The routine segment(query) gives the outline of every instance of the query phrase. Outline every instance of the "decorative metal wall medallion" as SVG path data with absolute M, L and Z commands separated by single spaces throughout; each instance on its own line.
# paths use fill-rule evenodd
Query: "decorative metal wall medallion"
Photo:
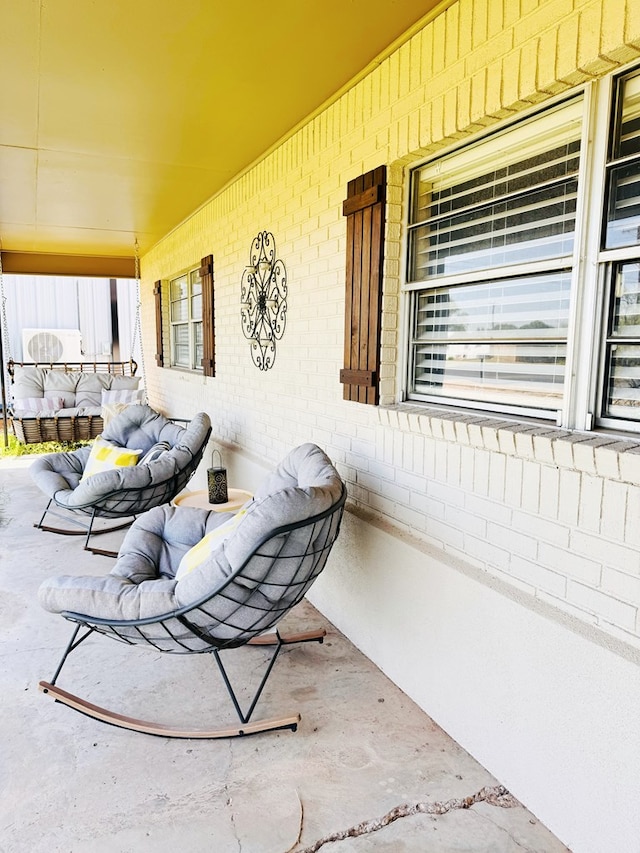
M 285 331 L 287 303 L 287 279 L 285 266 L 281 260 L 276 258 L 276 249 L 274 237 L 270 232 L 262 231 L 253 239 L 250 251 L 250 263 L 244 270 L 241 282 L 241 318 L 243 333 L 249 341 L 253 363 L 261 370 L 268 370 L 274 365 L 276 351 L 276 341 L 281 339 Z

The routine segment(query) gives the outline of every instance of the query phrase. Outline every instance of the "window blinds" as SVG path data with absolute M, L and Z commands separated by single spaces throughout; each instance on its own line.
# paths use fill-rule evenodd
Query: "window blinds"
M 415 175 L 410 243 L 411 279 L 415 281 L 537 260 L 569 256 L 573 250 L 583 100 L 576 99 L 563 106 L 552 110 L 534 122 L 524 123 L 418 170 Z

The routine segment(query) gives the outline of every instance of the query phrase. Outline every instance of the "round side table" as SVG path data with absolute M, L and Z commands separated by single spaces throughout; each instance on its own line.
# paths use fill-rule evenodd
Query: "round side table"
M 252 497 L 252 493 L 241 489 L 228 488 L 228 501 L 224 503 L 209 503 L 208 489 L 189 491 L 185 492 L 177 496 L 173 499 L 174 506 L 193 507 L 211 510 L 218 512 L 236 512 Z

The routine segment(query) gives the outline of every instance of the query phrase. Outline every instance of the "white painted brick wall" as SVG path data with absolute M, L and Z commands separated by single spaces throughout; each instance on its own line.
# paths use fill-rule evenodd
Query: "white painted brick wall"
M 494 423 L 484 429 L 480 418 L 471 423 L 442 417 L 439 411 L 429 421 L 423 410 L 408 406 L 382 411 L 380 421 L 393 427 L 391 436 L 385 430 L 378 451 L 383 458 L 385 437 L 395 449 L 384 469 L 386 482 L 392 477 L 411 489 L 410 506 L 422 513 L 418 519 L 405 514 L 401 518 L 419 536 L 425 515 L 427 535 L 451 553 L 464 554 L 469 562 L 501 578 L 512 577 L 515 586 L 620 636 L 635 644 L 640 594 L 640 553 L 637 549 L 638 525 L 629 520 L 629 508 L 638 509 L 640 502 L 639 486 L 593 474 L 596 465 L 583 464 L 584 472 L 574 469 L 577 447 L 582 460 L 594 459 L 603 439 L 547 428 L 526 432 L 513 427 L 498 430 Z M 426 478 L 426 495 L 420 494 L 424 479 L 416 477 L 414 443 L 408 451 L 406 437 L 412 431 L 420 440 L 426 458 L 436 459 L 433 474 Z M 402 497 L 385 483 L 380 484 L 386 496 L 398 501 Z M 482 437 L 496 451 L 479 446 Z M 617 454 L 630 445 L 618 442 Z M 391 517 L 399 514 L 396 502 Z M 631 548 L 623 543 L 629 537 Z
M 403 262 L 406 167 L 423 157 L 569 87 L 640 56 L 640 5 L 634 0 L 520 0 L 458 0 L 374 69 L 370 74 L 179 226 L 143 258 L 143 324 L 148 392 L 156 407 L 182 417 L 203 409 L 211 415 L 215 440 L 274 465 L 294 444 L 312 439 L 327 449 L 347 481 L 351 501 L 417 538 L 443 549 L 524 593 L 640 647 L 640 442 L 584 434 L 412 406 L 395 406 L 404 304 L 400 286 Z M 348 180 L 383 163 L 388 164 L 388 216 L 382 326 L 382 408 L 344 402 L 337 374 L 342 364 L 344 311 L 345 223 L 340 211 Z M 215 254 L 216 374 L 212 379 L 155 367 L 153 283 L 193 266 L 208 253 Z M 239 324 L 239 286 L 252 239 L 260 230 L 272 231 L 289 276 L 287 327 L 270 372 L 255 369 Z

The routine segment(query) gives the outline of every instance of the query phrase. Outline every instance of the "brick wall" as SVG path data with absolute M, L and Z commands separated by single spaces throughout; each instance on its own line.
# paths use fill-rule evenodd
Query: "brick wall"
M 427 542 L 510 584 L 524 602 L 533 599 L 640 651 L 640 527 L 640 441 L 629 441 L 399 405 L 404 304 L 401 291 L 406 167 L 424 156 L 557 94 L 640 58 L 640 5 L 634 0 L 461 0 L 450 5 L 352 87 L 189 218 L 143 258 L 143 321 L 149 394 L 154 405 L 180 417 L 204 408 L 212 417 L 216 441 L 273 464 L 298 442 L 314 440 L 328 451 L 347 480 L 352 503 L 422 542 Z M 337 376 L 342 363 L 344 311 L 345 224 L 340 211 L 348 180 L 385 162 L 389 169 L 382 336 L 381 408 L 344 402 Z M 194 266 L 205 254 L 214 253 L 217 375 L 212 379 L 155 367 L 149 354 L 155 351 L 152 283 Z M 272 369 L 262 373 L 254 367 L 240 325 L 240 282 L 252 239 L 262 230 L 272 231 L 289 280 L 287 326 Z

